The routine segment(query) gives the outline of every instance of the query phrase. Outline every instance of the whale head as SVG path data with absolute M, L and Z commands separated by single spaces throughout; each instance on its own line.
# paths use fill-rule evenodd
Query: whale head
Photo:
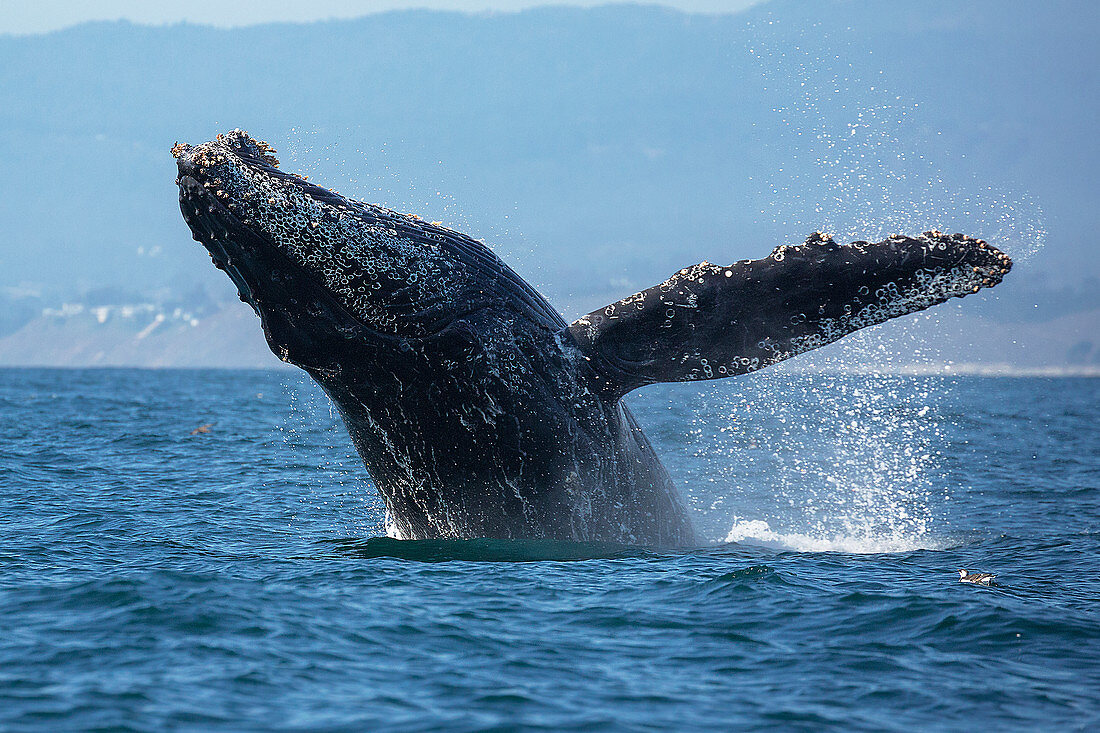
M 479 264 L 480 243 L 421 219 L 354 200 L 279 169 L 273 148 L 237 129 L 200 145 L 175 144 L 172 151 L 177 160 L 180 207 L 195 239 L 205 246 L 217 266 L 227 272 L 237 286 L 241 298 L 259 313 L 269 344 L 277 356 L 298 366 L 324 368 L 348 343 L 392 343 L 436 333 L 459 313 L 491 305 L 492 293 L 474 276 Z

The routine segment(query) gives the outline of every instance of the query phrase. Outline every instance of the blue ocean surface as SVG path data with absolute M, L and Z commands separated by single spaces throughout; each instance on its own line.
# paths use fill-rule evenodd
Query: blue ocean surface
M 690 505 L 705 546 L 683 552 L 596 544 L 481 540 L 406 542 L 385 538 L 384 512 L 335 412 L 312 382 L 293 371 L 12 370 L 0 371 L 0 730 L 586 730 L 1096 730 L 1100 725 L 1100 380 L 766 374 L 718 383 L 652 386 L 627 398 Z M 956 569 L 997 573 L 992 588 L 961 584 Z

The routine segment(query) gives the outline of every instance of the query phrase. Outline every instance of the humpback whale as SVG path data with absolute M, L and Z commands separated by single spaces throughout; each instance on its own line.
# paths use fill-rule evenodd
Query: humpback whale
M 546 300 L 480 241 L 440 225 L 346 197 L 280 169 L 272 147 L 236 129 L 200 145 L 175 144 L 181 212 L 194 235 L 259 316 L 269 346 L 278 357 L 305 370 L 334 402 L 386 508 L 388 532 L 398 538 L 542 538 L 683 547 L 695 542 L 691 522 L 668 473 L 622 398 L 640 385 L 740 376 L 829 343 L 854 331 L 998 284 L 1012 266 L 1009 257 L 980 239 L 936 232 L 841 245 L 819 232 L 797 246 L 779 246 L 766 257 L 721 266 L 705 262 L 681 269 L 665 281 L 568 323 Z

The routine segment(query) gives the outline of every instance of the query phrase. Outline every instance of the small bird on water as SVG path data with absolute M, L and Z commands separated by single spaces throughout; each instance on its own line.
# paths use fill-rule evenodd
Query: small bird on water
M 971 573 L 965 569 L 959 569 L 960 582 L 987 585 L 991 585 L 993 580 L 996 576 L 990 573 Z

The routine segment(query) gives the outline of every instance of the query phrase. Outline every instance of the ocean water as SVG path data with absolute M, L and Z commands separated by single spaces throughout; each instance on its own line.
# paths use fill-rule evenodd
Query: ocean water
M 402 542 L 385 538 L 381 507 L 334 413 L 318 390 L 295 372 L 0 369 L 0 730 L 818 730 L 1095 730 L 1100 724 L 1100 380 L 835 376 L 775 373 L 706 385 L 657 385 L 629 400 L 690 504 L 706 545 L 687 551 L 544 542 Z M 993 588 L 958 583 L 959 567 L 998 574 Z

